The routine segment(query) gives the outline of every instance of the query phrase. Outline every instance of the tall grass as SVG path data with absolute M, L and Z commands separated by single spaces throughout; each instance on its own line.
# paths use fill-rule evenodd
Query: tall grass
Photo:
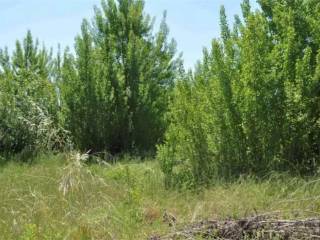
M 251 178 L 241 179 L 234 183 L 218 182 L 209 188 L 195 191 L 182 191 L 166 190 L 161 172 L 157 162 L 151 161 L 142 162 L 118 163 L 113 166 L 105 165 L 87 165 L 85 161 L 86 155 L 70 154 L 72 155 L 43 155 L 34 160 L 32 165 L 28 164 L 9 163 L 0 169 L 0 239 L 15 240 L 69 239 L 73 240 L 92 239 L 147 239 L 148 236 L 173 231 L 175 227 L 207 218 L 214 219 L 239 218 L 255 214 L 278 212 L 283 218 L 293 218 L 320 215 L 320 180 L 315 178 L 308 180 L 282 175 L 274 175 L 262 181 L 257 181 Z M 162 215 L 166 211 L 175 216 L 177 220 L 177 226 L 169 227 L 168 223 L 163 222 Z

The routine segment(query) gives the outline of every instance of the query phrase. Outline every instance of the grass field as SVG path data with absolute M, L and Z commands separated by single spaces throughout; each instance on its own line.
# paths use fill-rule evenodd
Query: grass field
M 8 163 L 0 168 L 0 239 L 9 240 L 39 240 L 68 239 L 75 240 L 98 239 L 146 239 L 150 236 L 169 233 L 180 226 L 203 219 L 216 219 L 239 218 L 257 214 L 269 213 L 279 211 L 283 218 L 295 218 L 313 216 L 318 216 L 320 212 L 320 181 L 316 178 L 307 180 L 283 175 L 272 175 L 264 180 L 257 181 L 252 178 L 241 179 L 233 183 L 216 182 L 209 188 L 195 191 L 185 190 L 181 191 L 164 189 L 163 176 L 156 161 L 143 161 L 126 159 L 111 166 L 94 164 L 86 165 L 81 163 L 80 156 L 70 155 L 42 155 L 29 164 Z M 174 215 L 177 220 L 177 225 L 172 227 L 163 221 L 162 215 L 166 211 Z

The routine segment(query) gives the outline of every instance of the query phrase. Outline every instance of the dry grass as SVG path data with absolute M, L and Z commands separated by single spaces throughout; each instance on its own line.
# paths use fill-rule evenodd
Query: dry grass
M 165 190 L 163 183 L 163 177 L 156 162 L 152 161 L 143 162 L 119 163 L 111 167 L 107 165 L 94 165 L 88 166 L 84 165 L 85 155 L 59 155 L 61 156 L 44 155 L 35 160 L 33 165 L 10 163 L 0 168 L 0 239 L 9 240 L 28 240 L 65 239 L 69 240 L 102 239 L 146 239 L 150 236 L 171 232 L 183 225 L 205 219 L 235 219 L 268 212 L 280 212 L 282 218 L 293 218 L 318 216 L 320 211 L 320 181 L 315 178 L 309 181 L 282 175 L 275 175 L 263 181 L 256 181 L 252 179 L 244 179 L 234 183 L 217 183 L 208 189 L 204 189 L 196 191 L 183 191 Z M 165 210 L 177 218 L 176 225 L 170 227 L 162 218 Z

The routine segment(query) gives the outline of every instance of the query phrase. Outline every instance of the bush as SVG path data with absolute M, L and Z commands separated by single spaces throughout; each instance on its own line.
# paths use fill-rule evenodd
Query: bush
M 1 115 L 0 124 L 0 146 L 1 152 L 14 153 L 24 152 L 27 153 L 36 153 L 42 151 L 48 151 L 70 149 L 72 145 L 70 140 L 69 133 L 53 121 L 51 117 L 47 111 L 28 98 L 26 98 L 20 102 L 19 107 L 5 106 L 4 105 L 0 106 L 0 112 L 6 112 L 6 114 Z
M 29 30 L 23 42 L 17 41 L 16 48 L 10 57 L 7 49 L 3 50 L 0 49 L 0 153 L 5 153 L 9 154 L 14 153 L 35 153 L 39 151 L 59 149 L 70 146 L 69 135 L 58 123 L 58 96 L 56 86 L 51 80 L 54 74 L 54 62 L 49 52 L 44 48 L 40 50 L 38 41 L 34 42 L 32 35 Z

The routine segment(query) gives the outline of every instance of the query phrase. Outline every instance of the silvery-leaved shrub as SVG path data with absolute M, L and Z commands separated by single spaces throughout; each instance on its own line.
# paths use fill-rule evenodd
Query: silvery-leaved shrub
M 20 152 L 36 153 L 42 151 L 49 151 L 71 149 L 71 143 L 68 132 L 62 128 L 52 116 L 48 112 L 48 110 L 38 104 L 28 97 L 23 98 L 15 97 L 0 106 L 0 152 L 13 153 L 22 153 Z M 4 103 L 5 94 L 0 92 L 0 102 Z

